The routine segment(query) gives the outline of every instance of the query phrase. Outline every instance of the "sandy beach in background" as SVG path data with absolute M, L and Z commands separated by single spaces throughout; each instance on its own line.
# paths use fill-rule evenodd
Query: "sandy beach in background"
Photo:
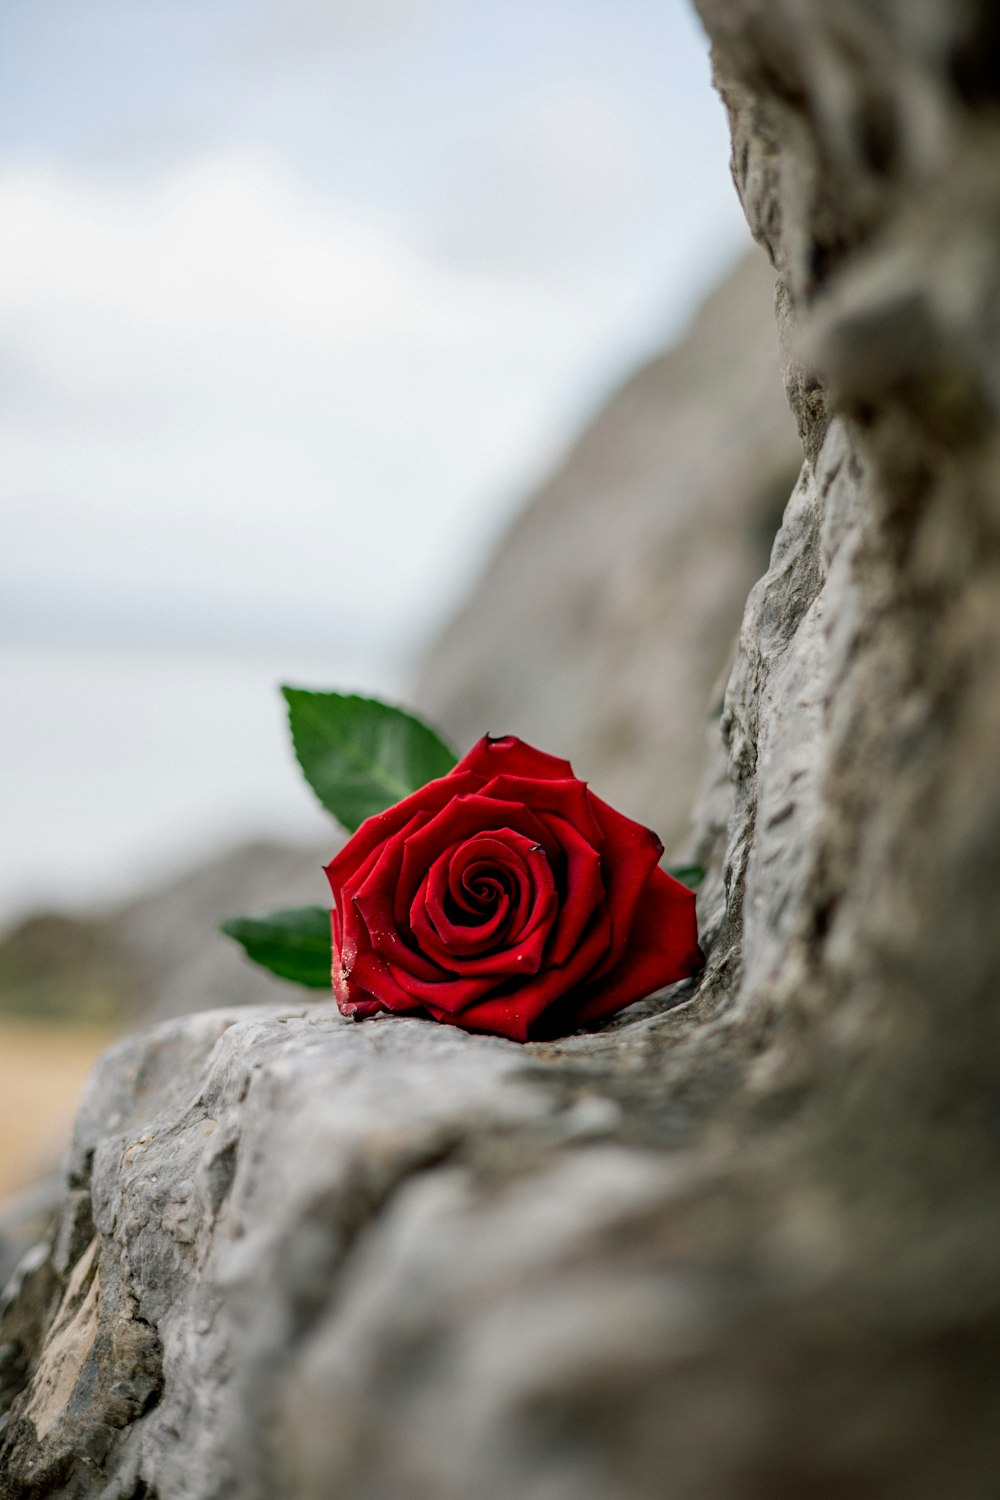
M 96 1056 L 115 1035 L 108 1029 L 0 1018 L 0 1199 L 20 1189 L 58 1162 L 68 1142 L 80 1090 Z

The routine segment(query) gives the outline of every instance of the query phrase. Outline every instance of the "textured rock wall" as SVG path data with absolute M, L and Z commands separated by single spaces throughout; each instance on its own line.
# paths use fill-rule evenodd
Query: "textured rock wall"
M 776 263 L 787 386 L 807 456 L 765 575 L 750 594 L 697 831 L 712 868 L 704 899 L 709 973 L 679 1009 L 648 1002 L 598 1036 L 525 1047 L 392 1019 L 351 1027 L 322 1007 L 209 1014 L 170 1023 L 109 1053 L 95 1076 L 80 1118 L 58 1233 L 23 1262 L 0 1314 L 4 1496 L 317 1496 L 557 1500 L 993 1499 L 999 1488 L 1000 1083 L 997 1069 L 1000 853 L 1000 344 L 995 337 L 1000 273 L 999 33 L 990 8 L 960 0 L 700 0 L 734 136 L 734 171 L 751 226 Z
M 907 1125 L 991 1112 L 997 1089 L 989 1052 L 996 1039 L 995 983 L 1000 971 L 998 931 L 992 920 L 1000 855 L 1000 474 L 996 418 L 1000 357 L 995 336 L 1000 300 L 1000 139 L 992 89 L 1000 89 L 996 28 L 988 8 L 974 5 L 724 4 L 704 0 L 700 10 L 715 41 L 716 73 L 732 122 L 734 174 L 752 229 L 774 258 L 787 354 L 786 382 L 809 460 L 779 536 L 769 574 L 752 593 L 722 722 L 734 792 L 731 822 L 726 819 L 729 955 L 744 971 L 738 1005 L 804 1028 L 824 1054 L 822 1073 L 852 1080 L 854 1121 L 895 1150 Z M 860 1108 L 865 1108 L 902 1111 L 887 1135 Z

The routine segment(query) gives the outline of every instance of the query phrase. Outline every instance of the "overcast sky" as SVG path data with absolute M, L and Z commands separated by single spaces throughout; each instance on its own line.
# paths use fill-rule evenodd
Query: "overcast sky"
M 742 222 L 728 177 L 726 130 L 696 23 L 683 0 L 115 0 L 5 0 L 0 15 L 0 330 L 2 354 L 0 461 L 5 512 L 0 627 L 20 635 L 226 631 L 261 616 L 410 642 L 452 602 L 499 523 L 617 373 L 662 341 L 742 242 Z

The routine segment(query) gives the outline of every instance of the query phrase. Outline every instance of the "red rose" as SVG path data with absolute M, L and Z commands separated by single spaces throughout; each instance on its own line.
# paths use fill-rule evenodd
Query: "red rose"
M 430 782 L 391 808 L 365 821 L 326 869 L 334 897 L 332 920 L 334 990 L 341 1013 L 361 1019 L 383 1011 L 418 1013 L 465 1028 L 525 1041 L 531 1036 L 560 1034 L 598 1022 L 652 991 L 696 972 L 704 963 L 697 941 L 694 893 L 658 867 L 663 845 L 654 833 L 609 807 L 574 776 L 570 764 L 510 737 L 482 739 L 447 776 Z

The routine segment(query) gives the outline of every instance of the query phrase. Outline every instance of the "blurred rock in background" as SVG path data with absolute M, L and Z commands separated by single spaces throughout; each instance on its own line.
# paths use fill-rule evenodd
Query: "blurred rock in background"
M 329 850 L 310 850 L 259 841 L 232 849 L 109 911 L 93 915 L 39 914 L 18 924 L 0 940 L 0 1017 L 82 1021 L 111 1026 L 139 1025 L 210 1006 L 260 1002 L 275 997 L 274 980 L 258 967 L 242 961 L 237 947 L 218 933 L 218 923 L 230 916 L 288 906 L 324 903 L 326 887 L 322 866 L 330 858 L 339 838 L 332 832 Z
M 683 341 L 632 375 L 599 411 L 556 473 L 528 503 L 489 563 L 476 590 L 427 655 L 413 698 L 462 748 L 486 732 L 517 734 L 571 760 L 609 801 L 657 829 L 669 849 L 684 837 L 704 758 L 704 737 L 712 690 L 730 659 L 747 591 L 765 570 L 775 532 L 803 457 L 782 388 L 774 309 L 774 275 L 760 251 L 752 251 L 704 304 Z

